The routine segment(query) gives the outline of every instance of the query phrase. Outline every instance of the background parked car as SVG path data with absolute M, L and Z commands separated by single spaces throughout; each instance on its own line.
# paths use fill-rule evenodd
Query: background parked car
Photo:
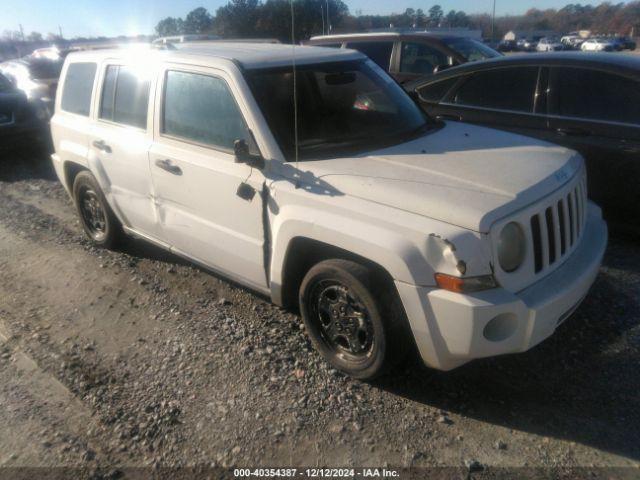
M 518 50 L 526 52 L 529 52 L 536 51 L 539 39 L 532 39 L 522 38 L 517 41 Z
M 547 37 L 543 37 L 539 42 L 536 47 L 536 51 L 541 52 L 548 52 L 559 51 L 564 50 L 564 46 L 557 38 Z
M 587 161 L 590 196 L 603 208 L 608 219 L 620 224 L 634 225 L 633 231 L 640 231 L 640 187 L 640 71 L 640 58 L 624 55 L 600 55 L 565 52 L 567 53 L 510 56 L 460 66 L 406 86 L 419 100 L 424 109 L 431 115 L 438 118 L 482 124 L 544 139 L 579 151 Z
M 307 44 L 312 45 L 339 48 L 350 48 L 362 52 L 387 71 L 397 80 L 402 83 L 430 74 L 437 70 L 442 70 L 454 65 L 501 56 L 499 52 L 476 40 L 470 38 L 424 33 L 403 33 L 389 32 L 377 34 L 350 34 L 312 37 Z
M 45 111 L 30 103 L 23 92 L 15 88 L 8 79 L 0 74 L 0 151 L 24 142 L 30 144 L 43 140 L 48 137 L 46 123 L 47 115 Z
M 625 50 L 634 50 L 638 47 L 637 46 L 636 42 L 632 39 L 628 37 L 617 37 L 617 41 L 622 45 L 622 49 Z
M 635 42 L 631 39 L 627 37 L 617 36 L 612 37 L 607 37 L 602 40 L 604 40 L 612 43 L 616 51 L 631 50 L 635 50 L 636 46 Z
M 500 52 L 507 52 L 518 51 L 518 46 L 516 41 L 514 40 L 501 40 L 497 45 L 497 50 Z
M 21 59 L 5 62 L 0 64 L 0 71 L 5 77 L 9 79 L 14 86 L 25 93 L 30 102 L 37 104 L 42 104 L 50 117 L 53 111 L 53 107 L 58 81 L 64 60 L 64 58 L 59 58 L 55 60 L 44 58 L 25 57 Z
M 611 40 L 598 38 L 591 38 L 582 43 L 581 48 L 582 51 L 600 52 L 604 51 L 609 52 L 616 50 L 616 46 Z
M 562 37 L 560 41 L 564 46 L 566 50 L 579 50 L 582 44 L 586 39 L 576 34 L 569 34 L 571 35 L 566 35 Z

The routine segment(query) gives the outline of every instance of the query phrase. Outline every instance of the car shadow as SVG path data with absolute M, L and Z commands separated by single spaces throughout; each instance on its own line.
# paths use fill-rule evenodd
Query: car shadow
M 619 285 L 619 271 L 640 273 L 640 256 L 634 255 L 635 243 L 613 238 L 600 274 L 590 293 L 575 314 L 559 327 L 554 335 L 528 352 L 475 361 L 449 372 L 426 370 L 414 365 L 397 374 L 377 380 L 372 385 L 393 395 L 469 418 L 536 435 L 571 441 L 635 459 L 640 460 L 640 377 L 638 370 L 640 355 L 640 296 L 632 291 L 640 292 L 640 285 Z M 128 239 L 120 249 L 131 256 L 177 265 L 194 266 L 191 262 L 142 240 Z M 266 297 L 209 270 L 195 265 L 201 271 L 267 301 Z
M 167 267 L 177 266 L 181 266 L 193 268 L 207 275 L 209 275 L 234 287 L 245 291 L 265 301 L 270 301 L 263 293 L 254 290 L 230 279 L 207 267 L 193 262 L 174 253 L 168 249 L 162 248 L 145 240 L 129 236 L 125 236 L 122 242 L 118 245 L 117 250 L 126 255 L 134 258 L 138 260 L 148 260 L 163 264 Z
M 450 372 L 422 371 L 411 367 L 398 377 L 386 377 L 374 383 L 377 387 L 404 398 L 477 420 L 516 430 L 579 443 L 638 460 L 640 455 L 640 377 L 638 368 L 640 357 L 640 339 L 637 332 L 640 325 L 640 295 L 629 294 L 631 284 L 620 289 L 619 280 L 608 273 L 608 269 L 616 267 L 624 251 L 632 251 L 633 245 L 624 243 L 622 250 L 616 245 L 606 257 L 604 267 L 590 294 L 574 315 L 561 326 L 553 336 L 528 352 L 475 361 Z M 635 273 L 640 270 L 635 259 Z
M 48 148 L 34 142 L 34 145 L 8 146 L 6 145 L 0 146 L 0 181 L 11 182 L 34 179 L 55 180 L 56 176 L 50 157 L 50 152 Z

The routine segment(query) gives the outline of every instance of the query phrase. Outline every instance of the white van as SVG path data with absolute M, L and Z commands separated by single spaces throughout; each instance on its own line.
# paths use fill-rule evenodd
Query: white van
M 86 233 L 98 246 L 110 247 L 125 233 L 141 237 L 270 297 L 274 303 L 299 310 L 316 349 L 335 367 L 360 379 L 377 376 L 415 346 L 427 366 L 446 371 L 477 358 L 527 350 L 552 334 L 580 303 L 596 277 L 607 242 L 607 229 L 598 207 L 587 200 L 584 162 L 576 152 L 529 138 L 460 123 L 430 120 L 389 76 L 362 54 L 348 50 L 266 44 L 218 43 L 164 51 L 119 50 L 73 53 L 67 57 L 51 125 L 55 148 L 53 161 L 57 174 L 74 201 Z

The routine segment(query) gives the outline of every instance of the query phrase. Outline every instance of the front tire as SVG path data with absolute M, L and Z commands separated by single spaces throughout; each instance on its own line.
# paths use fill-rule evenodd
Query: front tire
M 82 171 L 76 177 L 73 184 L 73 196 L 77 211 L 84 231 L 87 236 L 96 246 L 109 249 L 113 248 L 118 242 L 122 235 L 121 225 L 109 206 L 103 193 L 95 177 L 88 171 Z
M 356 262 L 340 259 L 324 260 L 311 268 L 302 281 L 299 294 L 300 310 L 307 331 L 314 346 L 333 367 L 355 378 L 369 380 L 381 375 L 400 360 L 398 342 L 402 338 L 400 313 L 402 307 L 391 299 L 389 288 L 385 289 L 372 270 Z

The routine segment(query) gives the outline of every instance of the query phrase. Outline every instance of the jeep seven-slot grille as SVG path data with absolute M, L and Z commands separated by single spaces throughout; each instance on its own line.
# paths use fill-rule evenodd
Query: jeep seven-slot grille
M 587 199 L 585 182 L 583 178 L 567 195 L 530 217 L 530 223 L 534 264 L 534 270 L 536 274 L 560 260 L 575 247 L 582 234 L 586 217 Z

